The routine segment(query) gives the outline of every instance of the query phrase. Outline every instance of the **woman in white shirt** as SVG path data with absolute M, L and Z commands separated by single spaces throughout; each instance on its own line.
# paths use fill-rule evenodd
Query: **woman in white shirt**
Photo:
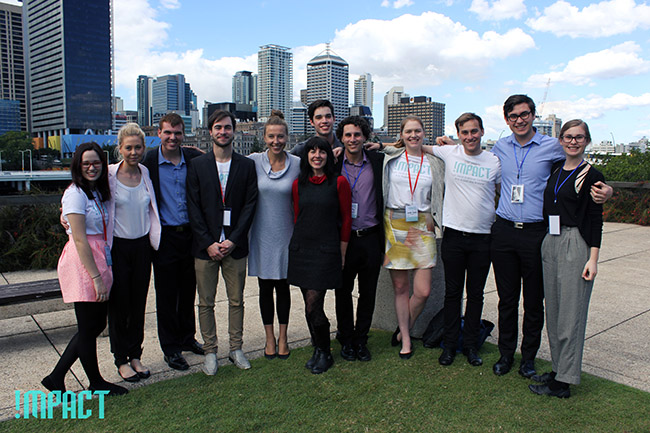
M 89 387 L 91 391 L 108 391 L 110 395 L 120 395 L 129 392 L 126 388 L 105 381 L 99 372 L 96 347 L 96 338 L 106 326 L 107 304 L 112 283 L 110 247 L 111 238 L 108 226 L 110 216 L 107 204 L 111 197 L 108 182 L 107 160 L 104 153 L 96 143 L 80 143 L 74 154 L 71 166 L 72 183 L 66 190 L 62 199 L 63 218 L 67 221 L 69 240 L 64 248 L 58 264 L 57 271 L 64 302 L 73 303 L 77 322 L 77 332 L 71 339 L 53 371 L 40 382 L 50 391 L 66 392 L 65 376 L 76 360 L 80 360 L 90 383 Z
M 151 248 L 158 250 L 161 229 L 154 191 L 147 168 L 140 163 L 145 152 L 145 135 L 136 123 L 127 123 L 118 133 L 118 149 L 121 159 L 120 163 L 109 165 L 109 182 L 112 199 L 109 203 L 109 214 L 113 216 L 110 220 L 109 229 L 113 236 L 112 250 L 114 279 L 108 312 L 110 343 L 119 375 L 129 383 L 150 377 L 150 371 L 141 362 L 145 309 L 151 271 Z

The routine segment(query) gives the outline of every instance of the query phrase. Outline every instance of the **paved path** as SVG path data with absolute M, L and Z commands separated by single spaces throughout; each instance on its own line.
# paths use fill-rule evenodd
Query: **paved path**
M 650 392 L 650 228 L 626 224 L 606 223 L 598 275 L 591 300 L 583 366 L 586 372 Z M 0 307 L 0 371 L 4 372 L 0 387 L 0 420 L 13 417 L 15 413 L 14 390 L 42 389 L 40 379 L 52 369 L 74 332 L 76 324 L 73 311 L 58 299 Z M 163 361 L 156 332 L 155 313 L 155 293 L 151 287 L 147 307 L 143 361 L 152 371 L 152 378 L 127 387 L 132 388 L 202 370 L 202 357 L 186 352 L 186 358 L 192 367 L 188 372 L 179 372 L 169 369 Z M 252 358 L 261 357 L 265 339 L 259 313 L 256 278 L 247 280 L 245 302 L 246 306 L 244 344 L 243 350 Z M 299 347 L 309 343 L 309 336 L 303 316 L 303 302 L 298 288 L 292 288 L 292 304 L 289 333 L 291 347 Z M 110 353 L 108 338 L 100 337 L 98 341 L 98 354 L 101 372 L 108 381 L 120 381 Z M 497 294 L 491 274 L 485 290 L 484 318 L 497 323 Z M 227 305 L 223 288 L 219 287 L 217 312 L 219 341 L 226 342 L 228 337 L 226 325 Z M 4 275 L 10 283 L 56 277 L 55 271 L 12 272 Z M 74 391 L 81 390 L 88 381 L 78 361 L 66 378 L 67 389 Z M 334 330 L 336 325 L 333 298 L 331 294 L 326 297 L 326 309 Z M 539 357 L 550 360 L 545 331 Z M 221 344 L 218 355 L 221 364 L 227 364 L 227 344 Z M 496 331 L 489 341 L 496 343 Z M 6 281 L 0 275 L 0 288 Z

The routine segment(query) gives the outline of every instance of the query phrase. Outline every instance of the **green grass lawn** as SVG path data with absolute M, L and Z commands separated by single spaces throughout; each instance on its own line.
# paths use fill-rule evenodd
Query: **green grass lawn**
M 582 385 L 572 387 L 572 398 L 562 399 L 533 395 L 526 386 L 532 382 L 519 376 L 515 369 L 506 376 L 496 377 L 490 369 L 498 357 L 497 347 L 488 344 L 480 351 L 485 363 L 480 367 L 472 367 L 459 355 L 451 367 L 441 367 L 436 360 L 442 349 L 425 349 L 417 341 L 415 355 L 408 362 L 398 358 L 398 348 L 389 347 L 390 333 L 373 330 L 369 344 L 373 357 L 371 362 L 346 362 L 337 354 L 341 347 L 334 341 L 335 366 L 323 375 L 312 375 L 303 365 L 311 355 L 311 348 L 295 349 L 287 361 L 259 359 L 252 361 L 252 370 L 242 371 L 231 365 L 220 367 L 216 376 L 208 377 L 201 372 L 135 389 L 126 396 L 106 399 L 104 419 L 62 420 L 60 414 L 52 420 L 16 419 L 0 424 L 0 430 L 23 432 L 48 431 L 177 432 L 444 432 L 650 432 L 650 394 L 583 373 Z M 549 371 L 549 362 L 537 361 L 538 371 Z M 95 399 L 89 406 L 96 414 L 98 405 Z

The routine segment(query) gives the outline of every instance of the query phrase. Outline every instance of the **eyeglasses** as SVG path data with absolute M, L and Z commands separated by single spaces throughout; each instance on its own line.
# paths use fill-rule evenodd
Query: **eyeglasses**
M 102 167 L 102 162 L 100 161 L 96 161 L 92 162 L 83 162 L 82 161 L 81 166 L 83 169 L 87 169 L 91 167 L 92 166 L 97 169 Z
M 523 113 L 517 114 L 512 113 L 507 116 L 507 119 L 512 122 L 516 122 L 518 118 L 520 118 L 524 121 L 528 119 L 531 115 L 531 111 L 524 111 Z
M 585 142 L 586 140 L 586 136 L 584 135 L 579 135 L 573 136 L 569 135 L 565 135 L 561 137 L 562 141 L 566 143 L 571 143 L 575 139 L 576 143 L 581 144 Z

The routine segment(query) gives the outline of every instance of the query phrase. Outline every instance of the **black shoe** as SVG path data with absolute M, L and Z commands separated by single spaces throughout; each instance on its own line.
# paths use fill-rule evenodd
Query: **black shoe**
M 356 350 L 354 346 L 350 344 L 344 344 L 341 349 L 340 356 L 347 361 L 354 361 L 357 359 L 357 355 Z
M 494 364 L 493 369 L 494 374 L 499 376 L 507 374 L 511 369 L 514 361 L 512 357 L 501 356 L 498 361 Z
M 311 358 L 309 359 L 305 365 L 305 369 L 306 368 L 310 370 L 312 369 L 316 361 L 317 355 L 317 350 L 315 347 Z
M 393 334 L 391 338 L 391 346 L 395 347 L 398 346 L 399 342 L 397 338 L 400 332 L 400 330 L 398 326 L 396 330 Z
M 444 348 L 442 353 L 438 359 L 439 364 L 444 366 L 448 366 L 452 364 L 456 355 L 456 350 L 453 350 L 448 348 Z
M 359 344 L 356 351 L 357 353 L 357 358 L 361 361 L 362 361 L 366 362 L 371 360 L 371 354 L 366 344 Z
M 183 351 L 189 351 L 194 353 L 198 355 L 205 355 L 202 344 L 198 343 L 199 342 L 195 340 L 191 343 L 186 345 L 183 345 L 182 350 Z
M 99 384 L 89 386 L 89 390 L 93 392 L 98 391 L 108 391 L 107 396 L 112 397 L 126 394 L 129 392 L 127 388 L 108 382 L 104 382 Z
M 164 355 L 164 361 L 168 364 L 170 368 L 183 371 L 189 369 L 189 365 L 185 359 L 180 352 L 178 352 L 171 355 Z
M 483 363 L 483 361 L 478 354 L 476 349 L 472 347 L 467 349 L 466 350 L 465 348 L 464 353 L 467 358 L 468 363 L 473 366 L 481 366 Z
M 325 372 L 334 364 L 334 360 L 329 350 L 326 351 L 318 348 L 316 350 L 316 358 L 313 366 L 311 370 L 312 374 L 320 374 Z
M 555 390 L 551 389 L 548 384 L 532 385 L 532 383 L 529 387 L 530 391 L 534 393 L 539 395 L 543 395 L 552 396 L 560 398 L 570 398 L 570 391 L 569 387 Z
M 413 356 L 414 350 L 414 348 L 412 340 L 411 341 L 411 350 L 408 352 L 404 353 L 400 351 L 399 353 L 399 357 L 404 360 L 408 360 L 409 359 Z
M 536 373 L 534 362 L 534 360 L 530 360 L 526 361 L 522 361 L 520 365 L 519 372 L 520 375 L 526 378 L 532 378 Z
M 556 375 L 556 373 L 552 371 L 548 372 L 541 375 L 536 375 L 536 374 L 531 377 L 532 380 L 539 383 L 546 384 L 550 383 L 551 381 L 555 379 Z
M 41 384 L 47 389 L 52 392 L 55 391 L 66 392 L 65 386 L 62 384 L 56 384 L 49 374 L 48 376 L 47 376 L 42 379 Z
M 118 374 L 124 381 L 132 383 L 137 382 L 140 380 L 140 377 L 136 371 L 135 374 L 131 376 L 123 376 L 118 367 L 117 372 L 118 370 Z

